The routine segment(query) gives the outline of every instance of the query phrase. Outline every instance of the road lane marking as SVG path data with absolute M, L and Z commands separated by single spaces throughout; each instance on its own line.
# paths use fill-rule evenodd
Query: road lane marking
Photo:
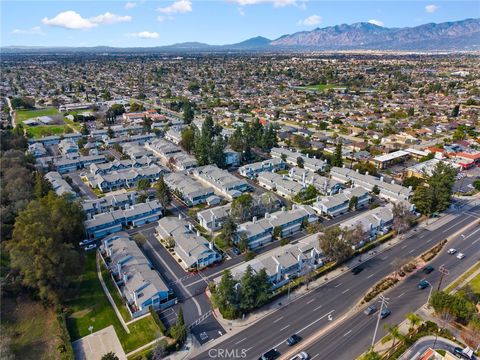
M 413 253 L 416 249 L 413 249 L 409 251 L 409 254 Z
M 470 237 L 479 231 L 480 231 L 480 228 L 476 230 L 467 236 L 462 239 L 464 240 Z
M 351 288 L 349 288 L 345 290 L 341 293 L 343 294 L 347 293 L 350 289 Z
M 313 302 L 314 301 L 316 300 L 314 299 L 309 300 L 306 304 L 309 304 Z
M 290 325 L 288 325 L 284 326 L 284 327 L 279 330 L 282 331 L 288 328 Z
M 311 356 L 311 360 L 312 360 L 319 356 L 319 354 L 314 355 L 312 358 Z
M 335 310 L 331 310 L 331 311 L 327 313 L 321 317 L 307 325 L 301 329 L 296 332 L 299 333 L 305 330 L 313 325 L 319 321 L 332 314 Z
M 479 241 L 480 241 L 480 238 L 476 240 L 471 244 L 473 245 Z
M 246 340 L 248 338 L 244 338 L 240 340 L 235 343 L 235 345 L 237 345 Z
M 283 316 L 281 316 L 281 317 L 273 321 L 273 323 L 275 323 L 283 319 Z
M 405 245 L 401 247 L 401 249 L 405 249 L 408 245 Z
M 372 274 L 367 277 L 367 279 L 368 279 L 375 275 L 375 273 Z
M 249 348 L 245 350 L 246 352 L 250 351 L 253 347 L 249 347 Z
M 348 332 L 343 335 L 343 337 L 347 336 L 348 335 L 353 331 L 351 330 L 348 331 Z
M 313 311 L 315 311 L 323 307 L 322 306 L 322 305 L 319 306 L 313 309 Z
M 398 298 L 402 297 L 405 293 L 406 292 L 402 292 L 398 297 Z
M 336 285 L 333 287 L 336 288 L 342 285 L 342 283 L 340 283 Z
M 431 242 L 432 240 L 432 239 L 431 237 L 428 241 L 427 239 L 427 243 Z
M 470 217 L 471 217 L 470 215 L 466 217 L 463 220 L 458 223 L 454 224 L 441 232 L 444 233 L 448 231 L 456 226 L 460 223 L 464 222 L 466 220 Z

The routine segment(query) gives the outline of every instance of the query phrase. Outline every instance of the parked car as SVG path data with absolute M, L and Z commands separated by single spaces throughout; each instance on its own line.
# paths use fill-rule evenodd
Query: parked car
M 309 355 L 304 351 L 303 351 L 299 353 L 290 359 L 291 360 L 307 360 L 309 359 Z
M 262 355 L 259 359 L 260 360 L 273 360 L 277 359 L 280 355 L 279 351 L 276 349 L 271 349 Z
M 87 246 L 83 249 L 86 251 L 89 251 L 94 249 L 98 246 L 95 244 L 91 244 Z
M 289 346 L 292 346 L 296 344 L 301 341 L 302 338 L 298 335 L 297 334 L 293 334 L 286 340 L 286 344 Z
M 359 266 L 356 267 L 351 270 L 351 273 L 355 275 L 356 275 L 363 271 L 363 268 Z
M 234 247 L 231 248 L 231 249 L 234 255 L 238 255 L 237 256 L 241 254 L 241 252 L 238 248 Z
M 95 241 L 94 239 L 86 239 L 82 240 L 79 244 L 79 246 L 83 247 L 84 246 L 89 244 Z
M 418 284 L 418 288 L 420 289 L 424 289 L 428 287 L 429 286 L 429 282 L 426 280 L 425 279 L 421 280 Z
M 465 258 L 465 254 L 461 253 L 459 253 L 456 257 L 461 260 L 461 259 Z
M 390 315 L 391 313 L 392 312 L 388 309 L 383 309 L 381 313 L 380 312 L 380 316 L 383 320 L 384 319 Z
M 370 315 L 376 312 L 377 310 L 377 309 L 376 305 L 373 304 L 371 305 L 365 309 L 364 314 L 369 315 Z
M 460 347 L 455 347 L 453 351 L 454 355 L 458 358 L 470 360 L 472 359 L 472 356 L 470 356 L 464 352 L 464 350 Z
M 434 271 L 434 268 L 431 266 L 429 265 L 425 267 L 421 270 L 426 274 L 429 274 Z
M 451 255 L 455 254 L 457 251 L 456 249 L 452 248 L 447 251 L 447 253 Z

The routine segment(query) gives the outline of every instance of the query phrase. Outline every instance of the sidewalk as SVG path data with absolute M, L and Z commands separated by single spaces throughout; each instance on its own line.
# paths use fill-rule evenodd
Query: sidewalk
M 123 327 L 127 333 L 128 334 L 130 334 L 130 331 L 122 316 L 117 307 L 103 279 L 103 277 L 101 271 L 99 259 L 100 255 L 97 251 L 96 258 L 97 272 L 98 278 L 105 293 L 118 318 Z

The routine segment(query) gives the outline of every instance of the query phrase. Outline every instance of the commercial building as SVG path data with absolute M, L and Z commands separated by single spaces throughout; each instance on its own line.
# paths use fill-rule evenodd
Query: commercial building
M 164 240 L 171 237 L 175 243 L 174 249 L 175 253 L 181 260 L 184 267 L 188 270 L 196 270 L 204 268 L 222 260 L 221 255 L 214 250 L 213 244 L 200 235 L 200 233 L 193 228 L 193 225 L 184 219 L 180 217 L 165 217 L 158 221 L 158 225 L 156 228 L 156 233 L 159 238 Z
M 381 155 L 374 157 L 371 161 L 375 167 L 379 169 L 383 169 L 387 168 L 392 165 L 398 163 L 403 162 L 409 159 L 411 155 L 411 152 L 406 151 L 402 150 L 398 150 L 391 153 Z
M 142 315 L 148 313 L 150 306 L 156 310 L 164 309 L 175 304 L 176 300 L 172 292 L 157 272 L 153 270 L 153 266 L 134 241 L 130 239 L 129 235 L 124 232 L 120 232 L 103 239 L 101 249 L 103 257 L 106 261 L 107 267 L 121 295 L 127 301 L 127 308 L 134 318 Z

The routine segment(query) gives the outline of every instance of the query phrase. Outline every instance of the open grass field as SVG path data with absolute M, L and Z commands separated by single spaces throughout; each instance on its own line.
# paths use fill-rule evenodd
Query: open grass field
M 160 330 L 151 316 L 143 318 L 129 325 L 130 334 L 127 334 L 116 315 L 105 294 L 98 279 L 96 270 L 95 253 L 87 254 L 85 270 L 83 275 L 79 277 L 75 285 L 78 289 L 76 296 L 66 302 L 71 314 L 67 319 L 67 325 L 72 341 L 76 340 L 86 335 L 90 334 L 89 326 L 93 326 L 94 332 L 102 329 L 110 325 L 113 325 L 124 350 L 127 353 L 132 351 L 143 345 L 152 341 L 160 335 Z
M 57 350 L 57 346 L 61 345 L 60 337 L 61 333 L 54 309 L 49 308 L 45 308 L 41 303 L 32 301 L 28 296 L 22 296 L 17 298 L 6 297 L 2 297 L 1 316 L 2 322 L 0 334 L 2 347 L 2 358 L 7 359 L 7 343 L 10 351 L 15 359 L 34 360 L 38 359 L 53 360 L 60 359 L 60 355 Z
M 16 123 L 23 123 L 23 121 L 33 118 L 43 116 L 51 116 L 60 114 L 56 108 L 44 108 L 46 109 L 32 110 L 17 110 L 16 113 Z
M 313 90 L 321 92 L 331 89 L 336 89 L 343 88 L 344 86 L 337 84 L 319 84 L 315 85 L 312 85 L 299 87 L 296 89 L 305 90 Z
M 46 126 L 41 126 L 27 127 L 26 132 L 27 130 L 27 136 L 35 138 L 39 138 L 44 136 L 59 135 L 60 135 L 73 132 L 69 126 L 65 125 L 44 125 Z

